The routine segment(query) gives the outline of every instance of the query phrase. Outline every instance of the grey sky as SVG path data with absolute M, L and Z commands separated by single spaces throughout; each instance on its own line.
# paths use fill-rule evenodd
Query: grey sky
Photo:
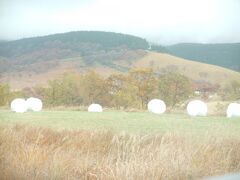
M 81 30 L 98 30 L 118 32 L 136 35 L 145 38 L 150 41 L 162 44 L 171 44 L 181 42 L 219 43 L 228 42 L 240 42 L 240 0 L 41 0 L 0 0 L 0 39 L 17 39 L 25 37 L 39 36 L 56 33 Z

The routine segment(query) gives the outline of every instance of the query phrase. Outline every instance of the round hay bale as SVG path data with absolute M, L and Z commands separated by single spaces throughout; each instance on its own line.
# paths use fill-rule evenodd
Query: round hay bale
M 88 108 L 88 112 L 103 112 L 103 109 L 101 105 L 97 104 L 91 104 Z
M 238 103 L 231 103 L 228 105 L 227 112 L 226 113 L 228 118 L 235 117 L 240 117 L 240 104 Z
M 18 113 L 23 113 L 27 111 L 28 107 L 26 102 L 25 99 L 19 98 L 14 99 L 11 103 L 11 110 Z
M 187 106 L 187 111 L 190 116 L 206 116 L 208 111 L 207 104 L 200 100 L 192 100 L 194 101 L 190 101 Z
M 151 99 L 153 100 L 149 101 L 147 107 L 148 107 L 148 111 L 149 111 L 156 114 L 161 114 L 165 112 L 166 110 L 166 106 L 165 102 L 159 99 Z
M 26 100 L 28 108 L 28 110 L 35 111 L 33 112 L 38 112 L 42 110 L 43 104 L 41 100 L 37 98 L 31 97 Z

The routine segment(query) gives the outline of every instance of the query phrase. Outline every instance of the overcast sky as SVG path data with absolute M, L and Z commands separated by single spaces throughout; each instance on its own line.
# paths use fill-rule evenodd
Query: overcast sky
M 151 42 L 155 42 L 161 44 L 172 44 L 182 42 L 217 43 L 230 42 L 240 42 L 240 0 L 0 0 L 0 39 L 19 39 L 25 37 L 30 37 L 65 32 L 83 30 L 98 30 L 125 33 L 140 36 Z

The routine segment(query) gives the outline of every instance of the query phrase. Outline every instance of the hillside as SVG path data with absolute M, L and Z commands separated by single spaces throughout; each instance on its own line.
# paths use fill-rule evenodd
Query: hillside
M 30 69 L 37 72 L 44 71 L 56 66 L 57 64 L 55 60 L 78 57 L 81 57 L 85 64 L 89 66 L 100 63 L 101 64 L 110 64 L 114 60 L 121 58 L 128 50 L 147 49 L 148 45 L 147 41 L 141 38 L 129 35 L 122 34 L 118 33 L 104 32 L 92 31 L 81 31 L 77 32 L 72 32 L 52 35 L 40 37 L 29 38 L 6 42 L 0 43 L 0 62 L 2 65 L 0 69 L 0 73 L 7 72 L 16 72 L 28 70 L 30 65 L 31 67 Z M 44 63 L 44 68 L 38 66 L 36 68 L 34 64 Z
M 222 44 L 198 44 L 188 43 L 184 43 L 182 44 L 178 44 L 170 46 L 166 46 L 165 49 L 167 53 L 180 57 L 191 60 L 206 63 L 220 66 L 235 70 L 236 71 L 240 71 L 240 43 Z M 161 52 L 163 51 L 158 51 Z
M 56 66 L 45 71 L 37 73 L 30 71 L 26 71 L 7 73 L 3 73 L 0 79 L 3 82 L 7 82 L 15 89 L 21 89 L 25 87 L 31 87 L 39 85 L 46 85 L 49 79 L 53 79 L 64 73 L 69 71 L 84 72 L 87 70 L 94 70 L 102 75 L 106 77 L 113 73 L 121 73 L 131 69 L 132 68 L 144 68 L 149 67 L 154 69 L 159 74 L 167 72 L 178 72 L 185 75 L 194 81 L 199 82 L 208 82 L 214 84 L 218 84 L 223 86 L 230 82 L 234 80 L 240 81 L 240 73 L 224 68 L 212 65 L 191 61 L 170 55 L 161 53 L 151 52 L 146 52 L 145 56 L 142 57 L 133 61 L 129 61 L 128 59 L 122 59 L 114 62 L 109 66 L 100 64 L 95 66 L 88 66 L 84 64 L 81 57 L 79 57 L 58 61 Z M 42 66 L 41 62 L 38 66 Z
M 197 81 L 202 81 L 211 83 L 215 84 L 219 84 L 223 85 L 233 80 L 240 80 L 240 73 L 221 67 L 213 65 L 197 62 L 188 60 L 171 55 L 163 53 L 151 52 L 149 52 L 146 56 L 140 59 L 133 64 L 134 67 L 149 67 L 153 68 L 156 72 L 161 73 L 163 73 L 169 71 L 174 72 L 178 72 L 185 75 L 191 79 Z
M 1 56 L 6 57 L 14 57 L 28 53 L 38 50 L 46 48 L 53 48 L 70 49 L 74 51 L 77 51 L 84 54 L 84 55 L 89 53 L 92 54 L 90 50 L 94 51 L 115 49 L 120 47 L 122 48 L 124 47 L 130 49 L 147 49 L 148 45 L 147 41 L 139 37 L 124 34 L 108 32 L 94 31 L 75 31 L 77 32 L 72 32 L 56 34 L 46 36 L 29 38 L 22 39 L 13 41 L 9 41 L 0 43 L 0 52 Z
M 151 67 L 159 74 L 169 71 L 178 72 L 187 76 L 195 81 L 201 81 L 213 83 L 217 83 L 223 85 L 232 80 L 240 80 L 240 73 L 224 68 L 217 66 L 206 64 L 209 62 L 203 59 L 198 60 L 206 63 L 202 63 L 194 61 L 190 61 L 186 58 L 182 58 L 172 55 L 180 45 L 163 47 L 155 45 L 150 48 L 147 41 L 138 37 L 116 33 L 92 31 L 82 31 L 78 32 L 73 32 L 18 40 L 0 43 L 0 82 L 7 82 L 15 89 L 20 89 L 26 87 L 32 87 L 41 84 L 46 84 L 48 80 L 54 78 L 67 71 L 76 71 L 81 72 L 92 69 L 106 76 L 112 73 L 119 72 L 125 72 L 132 68 L 141 67 Z M 222 65 L 236 68 L 238 64 L 237 59 L 239 53 L 237 44 L 233 44 L 225 49 L 227 56 L 231 51 L 236 59 L 232 61 L 225 61 L 223 57 L 217 62 L 222 63 Z M 189 46 L 189 54 L 195 54 Z M 215 50 L 211 55 L 219 57 Z M 211 53 L 206 52 L 206 56 Z M 224 52 L 224 46 L 223 48 L 221 52 Z

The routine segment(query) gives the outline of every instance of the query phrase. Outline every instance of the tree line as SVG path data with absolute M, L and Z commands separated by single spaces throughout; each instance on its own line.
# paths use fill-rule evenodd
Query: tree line
M 124 74 L 113 74 L 105 78 L 99 74 L 93 71 L 89 71 L 81 74 L 76 72 L 68 72 L 57 78 L 48 82 L 47 86 L 42 87 L 26 88 L 19 92 L 10 92 L 10 87 L 7 85 L 0 85 L 0 105 L 4 105 L 9 104 L 10 100 L 16 97 L 26 97 L 33 96 L 38 97 L 43 100 L 45 106 L 87 106 L 92 103 L 98 103 L 106 107 L 111 107 L 117 109 L 125 109 L 130 108 L 145 109 L 150 99 L 157 98 L 162 99 L 168 106 L 173 108 L 181 104 L 194 96 L 193 84 L 190 79 L 183 75 L 171 72 L 163 74 L 157 74 L 151 69 L 134 69 Z M 240 82 L 235 82 L 230 86 L 224 90 L 230 93 L 225 93 L 224 97 L 228 99 L 236 99 L 240 98 Z
M 93 71 L 90 71 L 84 74 L 74 73 L 66 73 L 59 78 L 48 82 L 48 87 L 36 88 L 37 93 L 41 98 L 45 100 L 46 104 L 53 106 L 66 105 L 88 105 L 92 103 L 99 103 L 105 106 L 117 108 L 115 109 L 134 107 L 144 109 L 151 98 L 159 98 L 164 100 L 168 105 L 173 107 L 179 103 L 189 98 L 193 92 L 190 80 L 186 77 L 180 74 L 175 73 L 171 73 L 160 75 L 155 74 L 152 69 L 136 69 L 130 71 L 126 74 L 111 74 L 108 78 L 104 78 L 99 74 Z

